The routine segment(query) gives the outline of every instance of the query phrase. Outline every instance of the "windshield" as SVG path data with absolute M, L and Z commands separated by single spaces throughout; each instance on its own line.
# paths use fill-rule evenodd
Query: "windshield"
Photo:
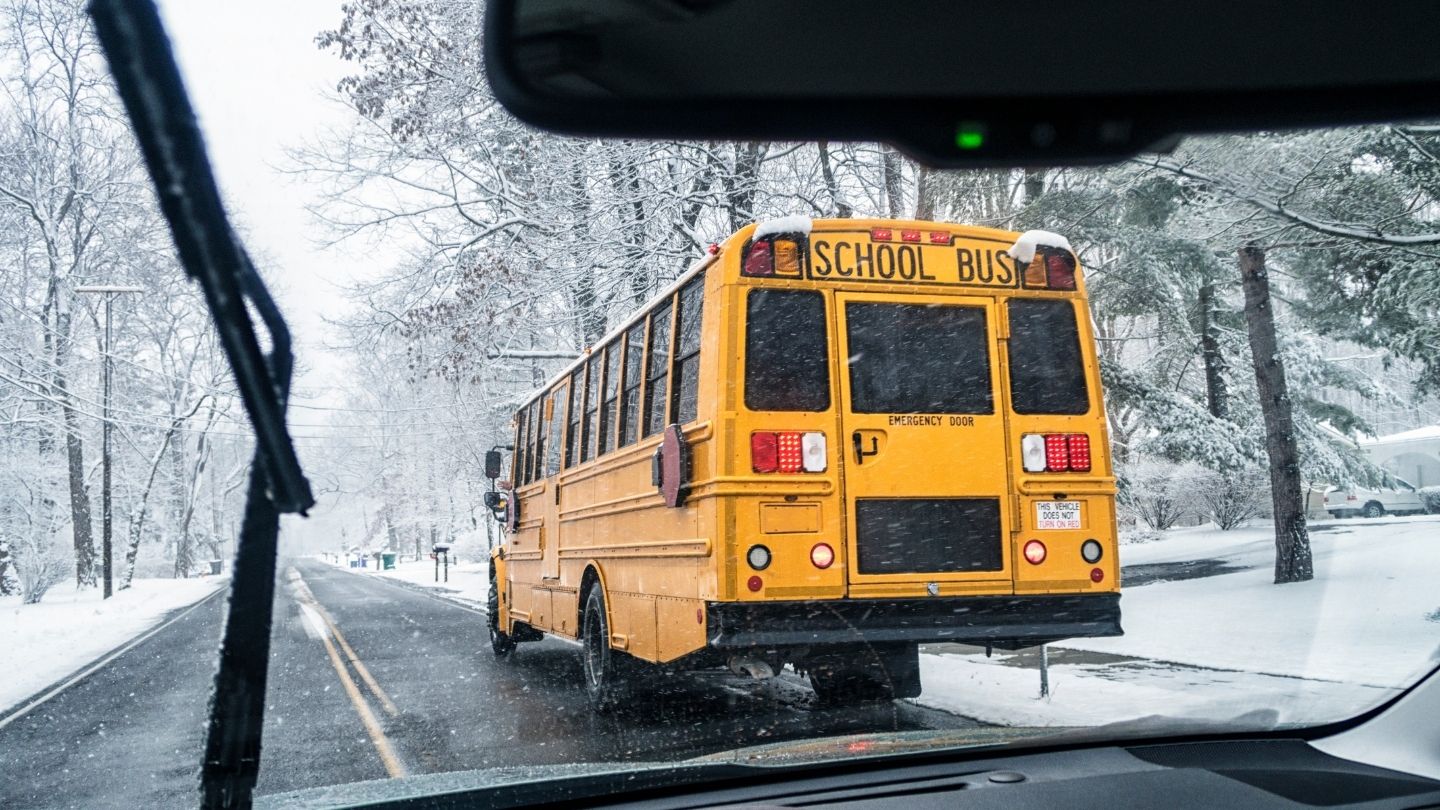
M 1419 123 L 1188 139 L 1172 153 L 1099 168 L 936 171 L 879 144 L 591 140 L 542 133 L 514 121 L 490 96 L 477 32 L 483 3 L 199 3 L 160 3 L 233 221 L 292 327 L 297 361 L 288 425 L 319 504 L 282 525 L 257 796 L 402 777 L 511 768 L 536 781 L 594 764 L 626 768 L 701 758 L 758 764 L 845 757 L 903 739 L 906 750 L 1040 741 L 1079 729 L 1103 738 L 1311 728 L 1353 718 L 1394 698 L 1435 667 L 1440 643 L 1440 300 L 1439 127 Z M 0 0 L 0 651 L 0 805 L 29 808 L 192 804 L 255 437 L 201 291 L 185 276 L 91 23 L 75 0 Z

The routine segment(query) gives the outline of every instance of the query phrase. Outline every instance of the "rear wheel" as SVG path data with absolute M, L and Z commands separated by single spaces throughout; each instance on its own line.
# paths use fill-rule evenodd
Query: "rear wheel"
M 1381 504 L 1375 501 L 1369 501 L 1364 507 L 1362 511 L 1363 516 L 1367 518 L 1377 518 L 1385 515 L 1385 509 Z
M 627 687 L 624 656 L 610 646 L 610 631 L 602 589 L 597 583 L 588 591 L 582 622 L 582 642 L 583 672 L 588 699 L 593 711 L 606 712 L 618 705 L 625 695 Z
M 487 602 L 488 626 L 492 650 L 497 657 L 504 658 L 510 655 L 516 647 L 516 641 L 499 627 L 499 605 L 498 586 L 493 574 L 490 579 L 490 588 Z

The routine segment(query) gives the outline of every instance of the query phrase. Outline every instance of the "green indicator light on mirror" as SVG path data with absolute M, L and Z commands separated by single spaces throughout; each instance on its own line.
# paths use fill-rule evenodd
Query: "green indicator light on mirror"
M 956 145 L 960 150 L 974 150 L 982 147 L 985 140 L 985 128 L 982 124 L 963 122 L 957 126 L 955 139 Z

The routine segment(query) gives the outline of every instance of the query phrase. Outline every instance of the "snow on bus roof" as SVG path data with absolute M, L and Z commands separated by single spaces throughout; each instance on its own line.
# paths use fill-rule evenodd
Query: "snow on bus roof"
M 1037 246 L 1041 245 L 1063 249 L 1073 254 L 1074 250 L 1065 236 L 1042 230 L 1030 230 L 1023 233 L 1006 252 L 1012 257 L 1023 263 L 1029 263 L 1033 258 Z
M 809 216 L 801 215 L 790 215 L 758 223 L 751 239 L 758 239 L 770 235 L 795 233 L 808 234 L 812 231 L 813 221 Z

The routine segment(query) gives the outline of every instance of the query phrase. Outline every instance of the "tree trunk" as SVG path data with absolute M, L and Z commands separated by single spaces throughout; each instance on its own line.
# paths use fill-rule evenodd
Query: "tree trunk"
M 61 405 L 66 435 L 66 446 L 73 539 L 75 554 L 77 585 L 92 586 L 96 584 L 96 551 L 93 540 L 93 529 L 91 523 L 91 506 L 85 480 L 83 445 L 74 411 L 69 405 Z M 57 390 L 64 391 L 63 377 L 56 371 Z
M 118 589 L 123 590 L 129 588 L 132 582 L 144 525 L 147 516 L 148 500 L 160 465 L 164 457 L 169 444 L 180 424 L 180 420 L 174 420 L 162 439 L 162 443 L 152 461 L 145 485 L 141 493 L 139 503 L 130 522 L 125 555 L 125 571 Z
M 0 596 L 6 596 L 15 595 L 15 590 L 12 586 L 12 580 L 13 558 L 8 543 L 0 540 Z
M 1245 314 L 1264 423 L 1274 511 L 1276 552 L 1275 580 L 1277 584 L 1312 580 L 1313 563 L 1305 517 L 1297 444 L 1294 432 L 1293 414 L 1276 336 L 1273 311 L 1263 249 L 1252 243 L 1239 250 L 1239 261 L 1245 298 Z
M 903 166 L 900 154 L 892 147 L 881 145 L 883 181 L 887 204 L 887 216 L 891 218 L 898 218 L 902 216 L 903 198 Z
M 1035 203 L 1044 194 L 1045 178 L 1045 172 L 1041 169 L 1025 169 L 1023 175 L 1023 188 L 1024 198 L 1022 204 L 1027 206 Z
M 1223 374 L 1225 370 L 1225 361 L 1221 352 L 1214 320 L 1214 306 L 1215 288 L 1213 282 L 1207 282 L 1199 288 L 1199 322 L 1202 344 L 1202 355 L 1204 366 L 1208 409 L 1213 416 L 1220 419 L 1227 418 L 1227 392 Z
M 817 145 L 820 166 L 824 183 L 831 202 L 831 215 L 841 218 L 850 218 L 853 212 L 850 206 L 844 202 L 831 164 L 828 142 L 820 141 Z
M 934 198 L 935 192 L 931 169 L 922 165 L 917 171 L 916 184 L 916 202 L 914 218 L 920 220 L 929 220 L 934 219 L 935 209 Z

